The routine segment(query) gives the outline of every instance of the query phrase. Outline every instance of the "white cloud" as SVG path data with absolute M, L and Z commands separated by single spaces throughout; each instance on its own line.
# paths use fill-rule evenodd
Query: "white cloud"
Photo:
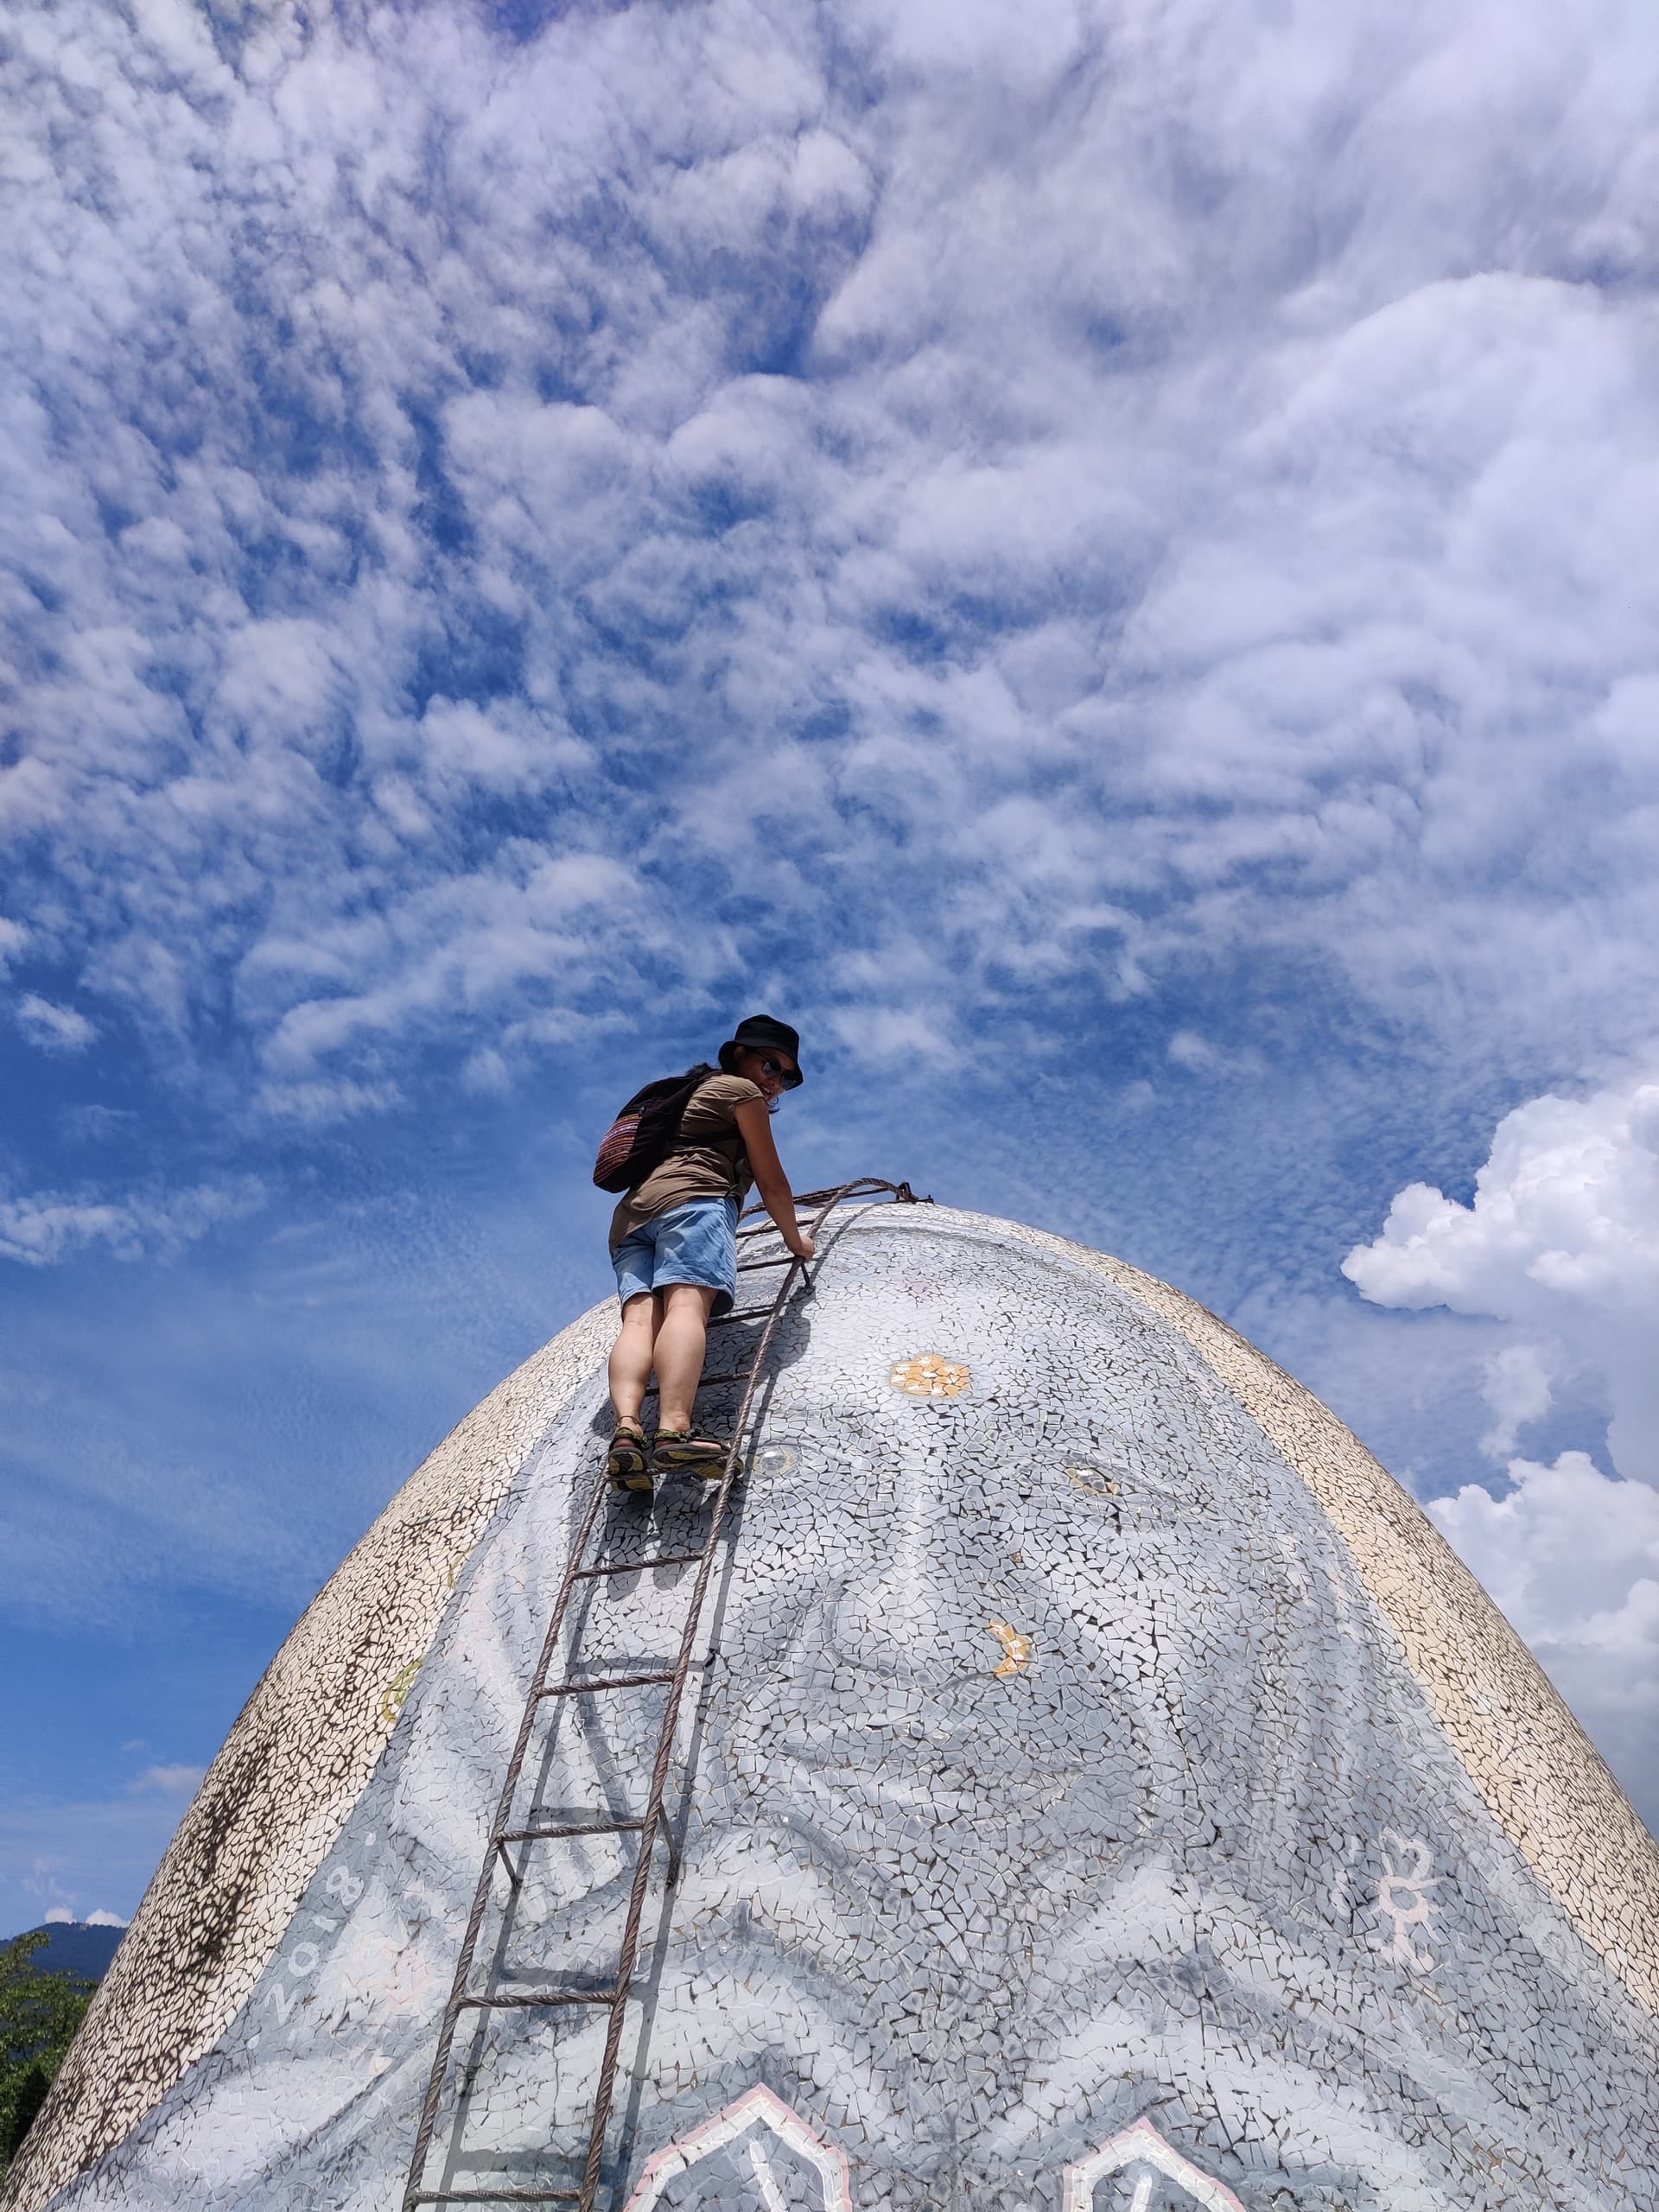
M 1508 1485 L 1499 1496 L 1472 1484 L 1429 1504 L 1430 1513 L 1529 1643 L 1592 1733 L 1651 1822 L 1659 1814 L 1659 1491 L 1644 1483 L 1609 1478 L 1581 1452 L 1567 1452 L 1549 1466 L 1518 1458 L 1510 1465 Z
M 1397 1194 L 1380 1236 L 1348 1253 L 1343 1269 L 1366 1298 L 1382 1306 L 1421 1308 L 1439 1306 L 1516 1325 L 1516 1336 L 1489 1371 L 1488 1396 L 1497 1418 L 1492 1446 L 1507 1450 L 1522 1427 L 1548 1409 L 1552 1367 L 1570 1369 L 1594 1378 L 1609 1415 L 1609 1451 L 1620 1473 L 1659 1483 L 1659 1363 L 1653 1351 L 1659 1325 L 1659 1082 L 1636 1078 L 1576 1099 L 1546 1095 L 1515 1109 L 1500 1122 L 1467 1207 L 1420 1183 Z
M 232 1015 L 270 1111 L 309 1122 L 397 1100 L 406 1058 L 439 1040 L 469 1081 L 512 1076 L 534 1043 L 729 995 L 787 927 L 784 980 L 859 1051 L 891 1033 L 892 991 L 832 982 L 840 952 L 928 938 L 961 1033 L 982 1037 L 1013 977 L 1139 995 L 1198 969 L 1323 974 L 1375 1024 L 1408 1024 L 1428 1050 L 1580 1065 L 1630 1046 L 1658 976 L 1653 639 L 1626 581 L 1643 562 L 1659 465 L 1650 228 L 1652 41 L 1618 8 L 1207 6 L 857 12 L 831 46 L 812 13 L 724 0 L 690 13 L 645 1 L 622 12 L 561 11 L 510 54 L 480 15 L 454 10 L 411 46 L 384 12 L 254 22 L 219 41 L 206 18 L 61 10 L 21 31 L 7 139 L 32 209 L 12 270 L 8 497 L 27 748 L 0 773 L 37 944 L 173 1044 Z M 604 879 L 592 897 L 550 907 L 524 850 Z
M 1193 1072 L 1205 1071 L 1213 1065 L 1215 1056 L 1213 1048 L 1199 1033 L 1183 1028 L 1171 1035 L 1166 1048 L 1167 1058 L 1178 1065 Z
M 879 1065 L 919 1064 L 932 1071 L 948 1069 L 963 1058 L 962 1044 L 953 1033 L 947 1010 L 925 1004 L 879 1004 L 868 1001 L 855 1009 L 837 1014 L 831 1024 L 836 1034 L 857 1057 Z
M 260 1086 L 254 1097 L 257 1107 L 274 1121 L 285 1121 L 311 1128 L 321 1128 L 365 1115 L 378 1112 L 397 1103 L 403 1095 L 397 1085 L 388 1083 L 365 1083 L 348 1078 L 296 1081 L 289 1079 Z
M 1503 1460 L 1514 1450 L 1521 1429 L 1543 1418 L 1554 1402 L 1548 1357 L 1542 1346 L 1522 1341 L 1505 1344 L 1485 1361 L 1482 1392 L 1495 1417 L 1492 1425 L 1481 1439 L 1481 1450 L 1491 1459 Z
M 493 1048 L 483 1048 L 473 1054 L 461 1070 L 461 1080 L 463 1089 L 476 1095 L 486 1096 L 505 1096 L 512 1088 L 510 1071 L 503 1055 Z
M 130 1792 L 139 1795 L 194 1796 L 207 1770 L 203 1767 L 183 1763 L 150 1764 L 132 1778 L 126 1785 Z
M 118 1927 L 128 1924 L 122 1916 L 100 1902 L 82 1916 L 81 1900 L 119 1897 L 129 1910 L 136 1905 L 195 1789 L 201 1770 L 181 1767 L 175 1785 L 137 1792 L 126 1788 L 109 1795 L 55 1802 L 29 1802 L 14 1796 L 0 1808 L 0 1925 L 65 1924 L 84 1919 L 85 1924 Z
M 264 1190 L 257 1179 L 246 1176 L 224 1184 L 205 1184 L 174 1193 L 111 1198 L 86 1194 L 35 1193 L 0 1199 L 0 1257 L 38 1267 L 60 1261 L 90 1246 L 105 1245 L 118 1259 L 134 1260 L 146 1254 L 168 1254 L 229 1223 L 246 1217 L 264 1205 Z
M 1546 1095 L 1515 1109 L 1499 1123 L 1468 1206 L 1420 1183 L 1398 1192 L 1380 1236 L 1348 1253 L 1343 1269 L 1368 1300 L 1382 1306 L 1490 1317 L 1510 1332 L 1484 1359 L 1484 1393 L 1493 1418 L 1479 1446 L 1490 1457 L 1506 1459 L 1522 1430 L 1552 1413 L 1558 1388 L 1569 1382 L 1581 1406 L 1605 1414 L 1615 1475 L 1602 1471 L 1584 1451 L 1563 1451 L 1551 1465 L 1513 1458 L 1502 1491 L 1470 1484 L 1427 1503 L 1432 1515 L 1546 1667 L 1650 1821 L 1659 1821 L 1659 1084 L 1633 1077 L 1576 1099 Z
M 1166 1058 L 1187 1073 L 1211 1077 L 1260 1075 L 1262 1065 L 1260 1054 L 1252 1049 L 1231 1050 L 1218 1046 L 1210 1039 L 1192 1028 L 1180 1028 L 1169 1037 L 1166 1048 Z
M 23 925 L 0 915 L 0 976 L 3 976 L 10 964 L 21 956 L 29 940 L 29 933 Z
M 87 1049 L 98 1033 L 94 1024 L 75 1009 L 56 1005 L 31 992 L 20 1000 L 15 1014 L 19 1029 L 29 1043 L 47 1052 L 61 1056 L 75 1055 Z
M 103 1909 L 95 1909 L 86 1915 L 84 1921 L 79 1923 L 89 1927 L 125 1928 L 129 1923 L 128 1920 Z M 54 1905 L 43 1913 L 41 1924 L 48 1926 L 77 1925 L 75 1913 L 67 1905 Z
M 77 1145 L 110 1141 L 135 1127 L 137 1118 L 131 1109 L 113 1108 L 97 1103 L 85 1103 L 64 1109 L 59 1118 L 59 1125 L 66 1137 Z

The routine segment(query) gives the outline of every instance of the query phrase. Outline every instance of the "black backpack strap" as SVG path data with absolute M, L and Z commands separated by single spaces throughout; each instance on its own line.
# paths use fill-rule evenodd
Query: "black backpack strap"
M 686 1110 L 704 1083 L 721 1071 L 707 1064 L 700 1064 L 677 1081 L 683 1094 L 674 1104 L 674 1131 L 662 1156 L 667 1158 L 694 1147 L 681 1144 L 679 1132 Z

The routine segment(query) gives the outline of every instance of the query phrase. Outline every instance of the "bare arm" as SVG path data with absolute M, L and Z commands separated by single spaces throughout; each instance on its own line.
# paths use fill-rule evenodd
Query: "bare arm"
M 789 1249 L 803 1260 L 814 1256 L 814 1243 L 797 1226 L 793 1195 L 778 1155 L 765 1100 L 753 1098 L 737 1106 L 735 1118 L 760 1197 Z

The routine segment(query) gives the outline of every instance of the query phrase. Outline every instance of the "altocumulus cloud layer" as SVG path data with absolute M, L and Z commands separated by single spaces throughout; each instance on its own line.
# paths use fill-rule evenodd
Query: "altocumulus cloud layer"
M 0 1021 L 15 1061 L 81 1103 L 0 1154 L 0 1253 L 44 1284 L 74 1262 L 159 1254 L 186 1272 L 238 1227 L 292 1242 L 268 1357 L 304 1300 L 330 1329 L 284 1177 L 295 1147 L 375 1146 L 418 1103 L 434 1132 L 580 1084 L 658 1017 L 682 1036 L 754 998 L 801 1018 L 845 1100 L 929 1081 L 938 1156 L 996 1166 L 981 1196 L 1094 1237 L 1185 1212 L 1184 1280 L 1259 1327 L 1264 1281 L 1296 1273 L 1303 1316 L 1339 1294 L 1456 1317 L 1421 1322 L 1285 1319 L 1265 1337 L 1384 1443 L 1400 1357 L 1484 1384 L 1487 1431 L 1412 1472 L 1635 1780 L 1655 1748 L 1654 1408 L 1643 1358 L 1658 1289 L 1649 1149 L 1659 935 L 1659 674 L 1649 577 L 1658 504 L 1659 35 L 1637 5 L 1462 3 L 799 5 L 203 8 L 147 1 L 14 15 L 0 84 L 5 301 L 0 513 L 8 693 L 0 753 Z M 194 1433 L 134 1473 L 102 1408 L 73 1473 L 134 1558 L 186 1548 L 205 1583 L 237 1591 L 278 1551 L 302 1586 L 342 1548 L 318 1504 L 275 1497 L 256 1467 L 213 1516 L 192 1503 L 226 1453 Z M 1546 1564 L 1575 1510 L 1623 1533 L 1562 1580 Z M 169 1135 L 102 1077 L 137 1065 L 178 1107 Z M 66 1560 L 90 1554 L 73 1501 L 39 1517 Z M 1117 1214 L 1044 1211 L 1033 1192 L 1110 1192 Z M 1497 1127 L 1479 1192 L 1440 1187 L 1471 1167 Z M 1573 1207 L 1588 1176 L 1625 1228 Z M 196 1333 L 215 1285 L 184 1273 Z M 414 1227 L 387 1274 L 428 1264 Z
M 1653 633 L 1642 576 L 1656 486 L 1651 26 L 1618 7 L 968 8 L 631 7 L 493 22 L 472 10 L 55 9 L 14 33 L 7 162 L 30 219 L 14 232 L 7 493 L 18 686 L 3 791 L 24 973 L 73 977 L 75 1002 L 24 1020 L 58 1051 L 112 1009 L 157 1033 L 233 1039 L 270 1112 L 321 1117 L 385 1102 L 413 1044 L 466 1037 L 473 1081 L 499 1084 L 526 1049 L 607 1026 L 626 995 L 709 991 L 773 948 L 777 902 L 791 915 L 788 963 L 851 1035 L 963 1052 L 976 1016 L 1033 982 L 1135 995 L 1183 963 L 1315 969 L 1391 1022 L 1437 1021 L 1498 1052 L 1554 1058 L 1562 1026 L 1610 1050 L 1634 1041 L 1659 925 L 1651 852 Z M 688 938 L 673 894 L 693 871 L 710 925 Z

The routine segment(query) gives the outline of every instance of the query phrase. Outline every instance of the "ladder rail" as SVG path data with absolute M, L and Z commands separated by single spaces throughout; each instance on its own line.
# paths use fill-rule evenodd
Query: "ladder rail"
M 433 2201 L 420 2190 L 459 2023 L 484 1918 L 493 1887 L 497 1850 L 493 1839 L 509 1822 L 526 1751 L 543 1703 L 538 1694 L 556 1652 L 571 1594 L 578 1585 L 569 1567 L 555 1602 L 491 1827 L 491 1842 L 486 1849 L 440 2028 L 438 2043 L 421 2112 L 404 2205 L 407 2212 L 418 2202 Z M 570 1554 L 571 1567 L 580 1567 L 606 1496 L 606 1479 L 602 1470 L 594 1486 Z
M 699 1391 L 725 1380 L 745 1382 L 702 1548 L 676 1559 L 698 1562 L 677 1652 L 671 1670 L 549 1685 L 573 1592 L 609 1570 L 586 1566 L 588 1547 L 609 1487 L 601 1469 L 589 1497 L 551 1613 L 500 1793 L 444 2012 L 416 2131 L 402 2212 L 426 2204 L 501 2201 L 575 2203 L 580 2212 L 594 2212 L 655 1844 L 664 1824 L 665 1799 L 679 1715 L 709 1588 L 767 1354 L 792 1292 L 812 1264 L 788 1253 L 787 1267 L 769 1307 L 729 1313 L 720 1320 L 764 1319 L 760 1335 L 742 1372 L 699 1383 Z M 467 1991 L 499 1859 L 514 1891 L 520 1882 L 504 1847 L 512 1840 L 526 1853 L 541 1834 L 509 1827 L 528 1747 L 543 1705 L 591 1689 L 642 1686 L 665 1682 L 667 1691 L 645 1812 L 624 1825 L 640 1837 L 614 1984 L 609 1991 L 568 1995 L 482 1995 Z M 464 2013 L 597 2001 L 610 2008 L 582 2182 L 578 2190 L 429 2190 L 423 2186 L 459 2024 Z M 887 1194 L 897 1203 L 919 1203 L 907 1184 L 866 1177 L 798 1198 L 797 1209 L 816 1208 L 807 1230 L 815 1239 L 830 1211 L 849 1199 Z M 743 1240 L 778 1230 L 769 1221 L 737 1232 Z M 677 1858 L 671 1834 L 669 1880 L 677 1878 Z M 782 1259 L 748 1266 L 783 1265 Z M 567 1829 L 550 1834 L 597 1833 Z
M 704 1549 L 690 1599 L 673 1679 L 665 1703 L 630 1896 L 617 1974 L 617 1996 L 612 2009 L 601 2063 L 580 2201 L 580 2212 L 592 2212 L 600 2183 L 620 2047 L 650 1876 L 652 1846 L 663 1817 L 669 1770 L 685 1683 L 702 1622 L 703 1605 L 749 1424 L 770 1346 L 798 1277 L 804 1281 L 810 1264 L 793 1255 L 756 1345 L 733 1427 Z M 814 1237 L 840 1194 L 826 1195 L 809 1231 Z M 670 1879 L 674 1879 L 678 1866 L 671 1863 Z

